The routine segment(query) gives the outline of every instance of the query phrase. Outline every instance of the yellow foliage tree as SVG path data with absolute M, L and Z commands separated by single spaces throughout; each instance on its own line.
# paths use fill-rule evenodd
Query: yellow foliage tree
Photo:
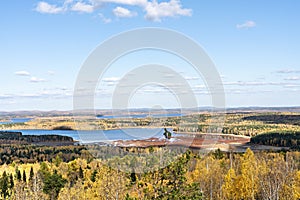
M 225 200 L 236 200 L 235 196 L 235 185 L 236 177 L 235 170 L 232 168 L 230 168 L 224 179 L 224 183 L 222 187 L 222 191 L 223 197 Z
M 93 199 L 124 199 L 126 194 L 126 192 L 125 191 L 129 181 L 128 180 L 123 173 L 117 170 L 111 169 L 110 167 L 103 165 L 98 171 L 96 181 L 92 184 L 92 188 L 91 188 L 86 192 L 89 193 L 94 194 Z
M 219 160 L 213 158 L 213 156 L 208 156 L 203 159 L 197 161 L 195 168 L 192 172 L 187 173 L 187 177 L 188 183 L 199 183 L 200 187 L 200 189 L 203 193 L 208 199 L 213 200 L 221 199 L 222 194 L 222 188 L 225 171 L 224 170 L 221 166 L 221 162 L 225 162 L 224 161 L 223 159 Z
M 87 194 L 83 184 L 79 181 L 71 188 L 67 187 L 63 188 L 61 191 L 59 195 L 58 200 L 80 200 L 91 199 L 91 200 L 93 199 L 89 197 L 89 194 Z
M 258 180 L 257 171 L 258 173 L 257 161 L 253 152 L 248 148 L 245 153 L 241 158 L 240 174 L 237 176 L 236 183 L 235 191 L 237 198 L 237 199 L 250 200 L 255 200 L 255 194 L 257 193 L 258 189 Z
M 296 178 L 295 193 L 295 197 L 296 199 L 300 199 L 300 171 L 298 171 L 297 174 Z

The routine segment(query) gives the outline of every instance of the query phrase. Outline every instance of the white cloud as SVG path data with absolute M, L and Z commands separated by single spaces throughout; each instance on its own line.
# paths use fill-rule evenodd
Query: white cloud
M 232 86 L 274 86 L 278 85 L 276 86 L 283 84 L 279 82 L 267 82 L 263 81 L 265 82 L 251 81 L 235 81 L 233 82 L 223 82 L 223 85 Z
M 247 29 L 251 28 L 256 27 L 256 23 L 253 21 L 246 21 L 245 23 L 241 24 L 237 24 L 236 27 L 238 29 Z
M 128 18 L 133 17 L 137 15 L 137 13 L 133 12 L 132 12 L 129 10 L 125 8 L 121 7 L 116 7 L 113 11 L 113 12 L 116 17 L 123 18 Z
M 46 73 L 49 75 L 54 75 L 55 73 L 55 72 L 50 70 Z
M 105 82 L 117 82 L 121 79 L 118 77 L 109 77 L 107 78 L 103 78 L 102 81 Z
M 288 77 L 284 79 L 287 80 L 292 81 L 296 81 L 300 80 L 300 77 L 296 76 L 292 76 L 294 77 Z
M 138 6 L 144 6 L 149 2 L 146 0 L 92 0 L 92 2 L 97 3 L 110 3 L 121 4 L 125 5 Z
M 107 24 L 112 22 L 112 19 L 108 18 L 107 18 L 101 13 L 99 13 L 99 16 L 103 22 L 103 23 Z
M 196 89 L 205 89 L 206 87 L 206 85 L 198 85 L 194 86 Z
M 201 78 L 199 77 L 195 77 L 187 76 L 183 78 L 186 80 L 191 80 L 189 81 L 198 80 Z
M 76 11 L 86 13 L 91 13 L 95 10 L 95 6 L 93 5 L 87 4 L 82 2 L 78 2 L 72 6 L 71 9 L 72 11 Z
M 67 5 L 73 3 L 73 0 L 65 0 L 64 5 Z
M 145 8 L 144 8 L 146 12 L 145 18 L 151 21 L 155 21 L 160 22 L 162 17 L 166 17 L 185 16 L 191 16 L 192 14 L 192 10 L 190 9 L 186 9 L 182 8 L 182 6 L 180 0 L 171 0 L 168 2 L 163 2 L 159 3 L 156 1 L 148 2 Z
M 30 76 L 30 73 L 27 71 L 17 71 L 16 70 L 15 75 L 22 76 Z
M 300 73 L 300 70 L 288 69 L 284 69 L 282 70 L 275 71 L 278 73 L 281 74 L 287 74 L 296 73 Z
M 14 96 L 17 97 L 21 97 L 32 98 L 41 97 L 41 95 L 36 93 L 21 93 L 23 94 L 18 94 Z
M 0 99 L 8 99 L 13 98 L 13 96 L 9 94 L 0 94 Z
M 63 4 L 60 6 L 54 4 L 50 4 L 44 1 L 39 2 L 35 10 L 41 13 L 45 13 L 54 14 L 62 13 L 68 11 L 72 11 L 84 13 L 92 13 L 107 4 L 116 4 L 117 6 L 112 11 L 114 15 L 120 18 L 128 17 L 132 17 L 137 15 L 137 13 L 131 11 L 127 8 L 122 7 L 117 5 L 134 6 L 140 8 L 145 13 L 145 17 L 147 20 L 159 22 L 164 18 L 168 17 L 185 16 L 192 16 L 192 10 L 190 9 L 182 8 L 181 0 L 172 0 L 160 2 L 156 0 L 88 0 L 90 1 L 85 0 L 77 1 L 69 0 L 65 0 Z M 110 23 L 112 20 L 109 18 L 105 18 L 101 13 L 99 15 L 104 23 Z
M 33 77 L 31 77 L 30 82 L 37 83 L 41 82 L 45 82 L 46 80 L 41 78 Z
M 36 8 L 36 11 L 41 13 L 56 14 L 64 12 L 64 8 L 62 7 L 58 7 L 57 5 L 53 5 L 43 1 L 41 2 L 39 2 Z
M 300 88 L 300 85 L 296 84 L 286 84 L 284 85 L 283 86 L 283 87 L 288 88 Z

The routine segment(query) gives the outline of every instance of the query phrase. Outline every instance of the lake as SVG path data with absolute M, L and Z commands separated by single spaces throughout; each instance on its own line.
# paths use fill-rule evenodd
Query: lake
M 139 114 L 123 115 L 98 115 L 97 118 L 100 119 L 110 119 L 127 118 L 134 118 L 132 119 L 145 118 L 149 117 L 152 118 L 156 118 L 173 117 L 180 117 L 185 116 L 181 113 L 165 113 L 163 114 L 150 114 L 152 115 L 146 114 Z
M 2 124 L 9 124 L 20 123 L 24 123 L 29 121 L 33 119 L 31 118 L 11 118 L 13 119 L 9 119 L 11 120 L 9 121 L 0 122 L 0 126 Z
M 73 139 L 82 143 L 89 143 L 105 141 L 126 140 L 132 140 L 147 139 L 152 137 L 159 138 L 163 138 L 164 129 L 162 128 L 130 128 L 126 129 L 104 130 L 79 131 L 73 130 L 16 130 L 10 130 L 13 131 L 18 131 L 22 132 L 23 135 L 59 135 L 72 137 Z M 172 130 L 168 130 L 171 131 L 172 133 Z

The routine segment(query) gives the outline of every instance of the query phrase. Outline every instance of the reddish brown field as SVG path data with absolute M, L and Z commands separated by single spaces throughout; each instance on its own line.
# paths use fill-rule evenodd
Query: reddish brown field
M 238 136 L 233 135 L 217 134 L 197 134 L 193 135 L 189 134 L 182 134 L 179 136 L 175 136 L 170 139 L 155 138 L 151 138 L 143 140 L 133 140 L 125 141 L 121 140 L 113 142 L 114 145 L 122 147 L 148 147 L 153 146 L 151 147 L 174 146 L 180 146 L 193 148 L 200 149 L 215 149 L 219 148 L 226 151 L 230 149 L 232 145 L 244 145 L 250 142 L 250 137 Z

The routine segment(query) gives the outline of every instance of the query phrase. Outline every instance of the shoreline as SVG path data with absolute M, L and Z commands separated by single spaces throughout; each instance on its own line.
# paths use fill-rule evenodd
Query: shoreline
M 114 140 L 105 140 L 89 142 L 84 143 L 71 137 L 74 141 L 36 141 L 31 144 L 46 146 L 53 146 L 76 145 L 92 145 L 109 146 L 113 146 L 121 148 L 139 148 L 162 147 L 182 147 L 191 149 L 200 150 L 211 151 L 219 149 L 224 152 L 245 152 L 247 148 L 249 148 L 254 151 L 262 151 L 266 150 L 273 151 L 288 150 L 291 148 L 285 147 L 278 147 L 265 145 L 251 144 L 250 141 L 251 137 L 238 135 L 229 134 L 211 133 L 206 133 L 174 132 L 172 137 L 169 139 L 164 138 L 152 137 L 144 139 Z M 10 134 L 19 133 L 23 138 L 22 132 L 17 130 L 13 131 L 13 130 L 8 131 L 0 131 L 0 133 Z M 49 135 L 38 135 L 41 137 Z M 70 137 L 68 136 L 60 135 L 63 137 Z M 61 130 L 66 132 L 69 130 Z M 51 135 L 55 137 L 57 135 Z

